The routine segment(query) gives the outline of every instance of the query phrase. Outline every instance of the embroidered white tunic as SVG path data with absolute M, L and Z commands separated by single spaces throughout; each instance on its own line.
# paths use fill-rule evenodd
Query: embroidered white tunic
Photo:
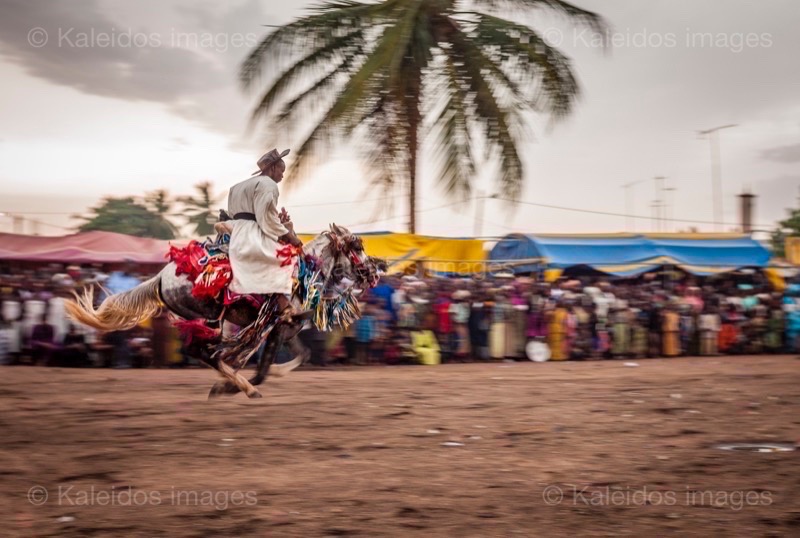
M 277 256 L 277 251 L 284 247 L 277 239 L 289 232 L 287 228 L 280 222 L 278 208 L 279 189 L 277 184 L 268 176 L 258 175 L 235 185 L 230 189 L 228 199 L 228 213 L 232 216 L 238 213 L 253 213 L 257 221 L 243 220 L 234 220 L 229 249 L 229 255 L 233 277 L 230 287 L 231 291 L 241 294 L 270 294 L 275 293 L 290 294 L 292 290 L 292 279 L 295 262 L 281 267 L 281 261 Z

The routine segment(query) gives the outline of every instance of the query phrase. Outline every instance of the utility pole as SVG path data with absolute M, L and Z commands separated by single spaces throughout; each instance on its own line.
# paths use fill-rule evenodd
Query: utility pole
M 631 189 L 636 185 L 646 180 L 639 180 L 623 184 L 622 187 L 625 191 L 626 209 L 625 211 L 626 215 L 626 231 L 635 231 L 635 220 L 633 219 L 634 203 L 634 191 Z
M 673 227 L 672 220 L 673 215 L 674 211 L 674 192 L 678 189 L 675 187 L 666 187 L 662 190 L 666 193 L 665 198 L 665 212 L 664 210 L 665 231 L 671 231 Z
M 663 210 L 663 189 L 664 191 L 663 183 L 666 177 L 662 176 L 654 176 L 655 188 L 655 194 L 656 198 L 654 202 L 655 203 L 656 223 L 658 232 L 662 232 Z
M 723 219 L 723 207 L 721 177 L 720 147 L 719 138 L 719 130 L 735 127 L 739 124 L 729 124 L 710 129 L 698 131 L 699 137 L 707 137 L 710 144 L 712 179 L 712 190 L 713 210 L 715 226 L 715 231 L 720 231 Z
M 484 191 L 478 191 L 478 196 L 475 198 L 476 202 L 476 210 L 474 226 L 474 237 L 480 237 L 482 233 L 482 229 L 484 206 L 485 201 L 487 198 L 494 199 L 499 196 L 495 194 L 488 196 L 485 195 Z
M 650 230 L 654 232 L 656 231 L 656 225 L 658 221 L 658 200 L 653 200 L 650 204 Z

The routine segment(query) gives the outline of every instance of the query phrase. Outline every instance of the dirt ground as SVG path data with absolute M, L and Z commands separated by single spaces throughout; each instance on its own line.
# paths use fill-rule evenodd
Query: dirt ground
M 438 367 L 384 367 L 297 371 L 286 378 L 267 380 L 261 401 L 239 396 L 208 402 L 205 395 L 216 378 L 211 370 L 81 370 L 5 366 L 0 371 L 0 536 L 464 536 L 663 535 L 671 531 L 700 536 L 800 536 L 800 452 L 766 453 L 723 451 L 714 446 L 727 441 L 800 442 L 800 360 L 787 356 L 638 360 L 638 366 L 626 366 L 623 361 L 446 365 Z

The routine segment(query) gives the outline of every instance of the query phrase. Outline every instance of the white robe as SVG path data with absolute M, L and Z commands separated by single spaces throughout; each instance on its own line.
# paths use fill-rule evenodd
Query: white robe
M 290 294 L 292 290 L 292 278 L 296 263 L 291 263 L 281 268 L 281 261 L 277 256 L 277 251 L 285 246 L 278 242 L 278 238 L 289 232 L 280 221 L 277 207 L 279 194 L 278 185 L 268 176 L 258 175 L 235 185 L 229 190 L 228 205 L 228 212 L 232 217 L 238 213 L 253 213 L 257 220 L 234 220 L 229 249 L 229 255 L 233 277 L 230 287 L 231 291 L 242 294 L 270 294 L 275 293 Z

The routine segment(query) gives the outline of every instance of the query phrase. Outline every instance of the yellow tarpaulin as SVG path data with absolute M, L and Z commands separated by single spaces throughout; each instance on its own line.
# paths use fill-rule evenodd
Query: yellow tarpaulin
M 795 265 L 800 265 L 800 237 L 787 237 L 785 240 L 785 257 L 787 261 Z
M 460 239 L 426 236 L 404 233 L 384 233 L 380 234 L 358 234 L 364 243 L 365 252 L 370 255 L 386 259 L 389 265 L 388 273 L 402 272 L 415 262 L 424 262 L 425 271 L 461 274 L 483 272 L 485 267 L 486 252 L 483 248 L 484 241 L 475 239 Z M 306 243 L 316 236 L 302 234 L 299 238 Z

